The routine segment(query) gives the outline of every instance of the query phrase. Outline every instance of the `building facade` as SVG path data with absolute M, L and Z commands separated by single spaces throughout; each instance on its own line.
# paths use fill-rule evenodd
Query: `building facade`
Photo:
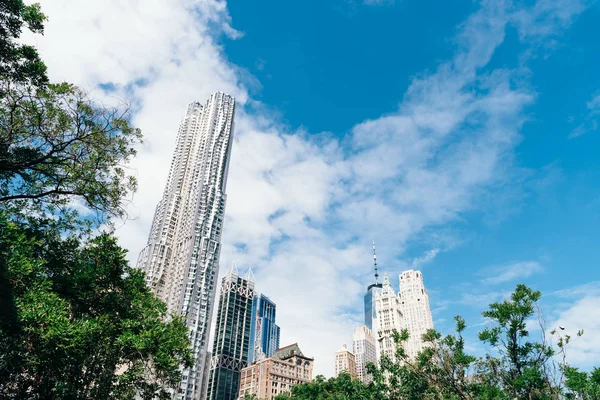
M 382 293 L 376 297 L 377 317 L 377 338 L 378 356 L 385 354 L 390 358 L 395 359 L 396 346 L 391 336 L 394 329 L 400 332 L 406 328 L 410 336 L 403 347 L 409 357 L 414 358 L 428 345 L 422 341 L 422 335 L 434 327 L 427 292 L 424 286 L 422 272 L 413 270 L 403 271 L 399 277 L 400 289 L 397 297 L 386 274 L 385 276 Z
M 251 364 L 256 361 L 271 357 L 279 347 L 280 329 L 276 323 L 276 305 L 266 295 L 260 294 L 254 297 L 252 313 L 250 340 L 250 347 L 248 357 L 248 363 Z
M 377 309 L 377 337 L 378 357 L 385 355 L 395 361 L 396 347 L 392 335 L 394 330 L 401 331 L 402 327 L 402 315 L 400 310 L 397 296 L 391 285 L 387 274 L 384 274 L 384 280 L 381 293 L 378 294 L 375 301 Z
M 257 361 L 241 371 L 239 399 L 243 399 L 245 395 L 256 395 L 258 399 L 265 400 L 271 400 L 280 394 L 289 392 L 292 386 L 302 383 L 308 382 L 312 380 L 312 372 L 314 360 L 303 355 L 297 344 L 294 344 L 277 350 L 272 357 Z
M 364 325 L 360 325 L 355 328 L 353 336 L 353 353 L 355 357 L 356 367 L 356 373 L 359 380 L 366 384 L 370 383 L 372 380 L 372 375 L 367 372 L 366 365 L 370 362 L 377 365 L 376 345 L 370 329 Z
M 354 378 L 358 377 L 357 376 L 356 362 L 355 355 L 349 350 L 345 344 L 344 344 L 342 348 L 335 353 L 334 376 L 339 376 L 342 372 L 346 372 Z
M 423 277 L 421 271 L 408 270 L 401 273 L 399 277 L 400 285 L 400 290 L 398 296 L 398 301 L 401 313 L 403 317 L 403 327 L 407 329 L 409 333 L 409 338 L 405 345 L 405 349 L 408 355 L 413 358 L 417 356 L 419 352 L 423 350 L 427 344 L 422 341 L 422 335 L 426 333 L 429 329 L 433 329 L 433 324 L 432 315 L 429 303 L 428 294 L 424 286 Z
M 190 332 L 194 362 L 192 369 L 184 370 L 176 398 L 189 399 L 205 398 L 207 349 L 215 297 L 215 281 L 218 274 L 224 211 L 226 199 L 226 187 L 234 126 L 235 99 L 223 93 L 213 93 L 205 105 L 198 103 L 190 104 L 180 126 L 176 142 L 176 147 L 163 195 L 157 206 L 147 245 L 138 256 L 138 267 L 145 271 L 147 283 L 152 292 L 165 302 L 170 312 L 184 316 Z
M 219 300 L 219 304 L 216 321 L 212 355 L 210 366 L 207 395 L 206 400 L 233 400 L 238 398 L 240 377 L 241 370 L 247 366 L 248 351 L 250 347 L 250 333 L 252 309 L 255 282 L 249 276 L 245 278 L 240 277 L 234 266 L 222 280 Z

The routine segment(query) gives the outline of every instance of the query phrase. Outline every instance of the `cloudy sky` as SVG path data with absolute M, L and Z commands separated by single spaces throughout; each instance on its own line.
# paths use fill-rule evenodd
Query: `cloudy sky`
M 234 261 L 242 271 L 252 266 L 259 290 L 277 302 L 282 345 L 297 342 L 306 355 L 315 357 L 316 373 L 333 374 L 333 352 L 350 341 L 354 326 L 362 321 L 362 295 L 372 280 L 371 241 L 376 241 L 380 265 L 397 289 L 399 272 L 412 267 L 423 271 L 437 328 L 448 333 L 454 314 L 466 316 L 470 340 L 486 324 L 480 315 L 486 304 L 501 299 L 521 281 L 543 292 L 542 306 L 548 328 L 561 324 L 569 331 L 586 330 L 569 351 L 572 362 L 588 367 L 600 359 L 600 318 L 592 318 L 600 307 L 600 74 L 600 5 L 584 0 L 493 1 L 375 0 L 265 0 L 260 2 L 209 0 L 42 0 L 42 8 L 49 17 L 44 37 L 30 38 L 40 49 L 53 79 L 75 82 L 101 100 L 128 99 L 134 107 L 133 120 L 147 138 L 133 166 L 141 186 L 129 211 L 132 219 L 121 224 L 117 233 L 134 261 L 146 241 L 154 210 L 165 183 L 178 125 L 188 102 L 206 100 L 212 91 L 225 91 L 239 99 L 230 172 L 221 271 Z M 472 339 L 468 346 L 474 353 L 486 350 Z

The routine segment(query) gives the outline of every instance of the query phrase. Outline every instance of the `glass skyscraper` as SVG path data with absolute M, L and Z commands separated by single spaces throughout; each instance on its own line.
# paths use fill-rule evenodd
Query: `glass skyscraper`
M 265 295 L 260 294 L 254 297 L 252 312 L 252 322 L 250 337 L 250 347 L 248 357 L 248 363 L 251 364 L 262 359 L 271 357 L 279 347 L 280 333 L 280 329 L 276 323 L 276 305 Z
M 241 370 L 248 366 L 248 350 L 250 346 L 250 335 L 252 308 L 255 284 L 250 274 L 245 278 L 240 277 L 233 267 L 223 279 L 220 292 L 219 304 L 215 329 L 215 335 L 211 360 L 207 395 L 206 400 L 238 400 Z
M 376 283 L 370 285 L 367 290 L 367 292 L 364 297 L 364 305 L 365 325 L 371 330 L 373 330 L 373 323 L 376 319 L 376 315 L 375 298 L 376 294 L 380 294 L 382 289 L 382 283 Z

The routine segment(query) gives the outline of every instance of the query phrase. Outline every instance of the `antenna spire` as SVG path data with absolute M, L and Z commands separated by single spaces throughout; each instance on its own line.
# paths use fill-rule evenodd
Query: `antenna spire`
M 377 259 L 376 254 L 375 243 L 373 240 L 373 257 L 374 265 L 375 279 L 375 283 L 378 284 L 378 276 L 379 278 L 378 272 Z

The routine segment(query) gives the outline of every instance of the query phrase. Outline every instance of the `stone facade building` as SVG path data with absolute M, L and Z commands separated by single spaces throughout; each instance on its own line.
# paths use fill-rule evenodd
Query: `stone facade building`
M 314 359 L 304 356 L 297 343 L 276 350 L 272 357 L 257 362 L 245 368 L 241 372 L 239 398 L 243 399 L 246 394 L 250 395 L 255 394 L 260 400 L 271 400 L 279 394 L 289 392 L 291 387 L 297 384 L 308 382 L 312 380 L 312 374 Z
M 334 376 L 339 376 L 342 372 L 346 372 L 350 374 L 353 378 L 357 377 L 356 363 L 355 356 L 347 347 L 344 343 L 342 348 L 335 353 L 335 364 L 334 369 L 335 371 Z

